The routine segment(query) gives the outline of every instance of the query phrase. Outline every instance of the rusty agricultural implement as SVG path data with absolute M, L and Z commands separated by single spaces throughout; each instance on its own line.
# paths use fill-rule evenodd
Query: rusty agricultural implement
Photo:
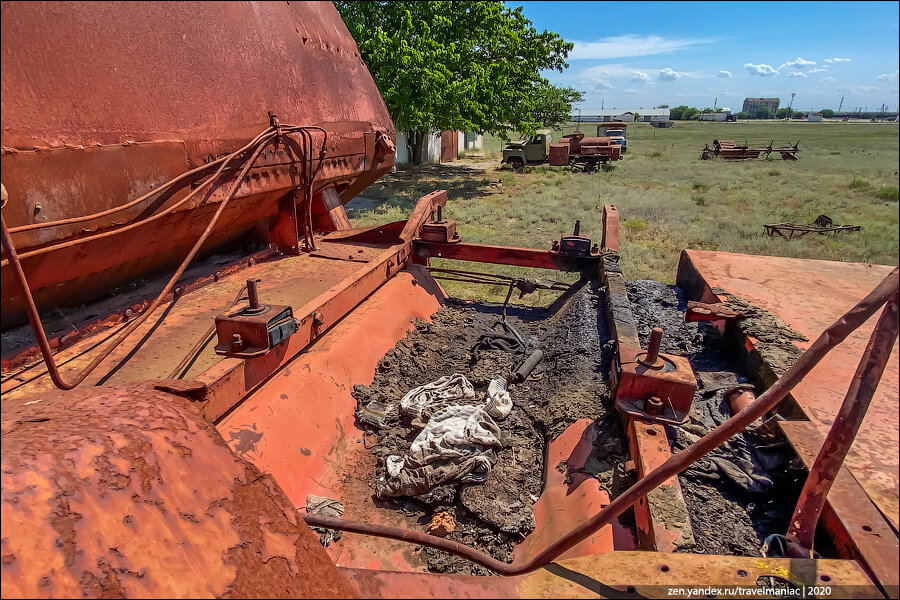
M 717 158 L 721 158 L 725 160 L 741 160 L 767 158 L 773 153 L 779 154 L 783 160 L 798 160 L 797 156 L 799 141 L 794 144 L 775 147 L 773 141 L 753 147 L 746 142 L 742 145 L 732 140 L 714 140 L 712 148 L 706 145 L 702 151 L 701 156 L 702 161 Z
M 688 303 L 655 301 L 641 282 L 627 282 L 619 265 L 619 213 L 613 204 L 598 209 L 593 232 L 579 224 L 552 240 L 523 227 L 527 248 L 468 242 L 441 189 L 422 196 L 404 221 L 355 228 L 344 206 L 394 166 L 396 130 L 355 43 L 331 3 L 184 3 L 4 2 L 2 6 L 2 433 L 0 590 L 3 597 L 660 597 L 723 587 L 720 596 L 775 595 L 853 597 L 898 597 L 897 267 L 685 250 L 678 263 L 677 286 L 658 286 Z M 505 361 L 501 393 L 479 382 L 473 396 L 486 413 L 508 391 L 510 419 L 525 428 L 555 401 L 554 432 L 532 429 L 531 455 L 499 435 L 492 470 L 480 480 L 440 485 L 452 495 L 438 509 L 432 489 L 416 496 L 379 496 L 393 468 L 378 429 L 398 408 L 358 399 L 378 379 L 419 370 L 454 360 L 476 381 L 476 349 L 451 344 L 470 334 Z M 779 492 L 710 505 L 735 483 L 689 476 L 728 461 L 737 440 L 780 457 L 769 468 Z M 501 287 L 508 294 L 503 305 L 454 301 L 439 283 L 448 280 Z M 728 372 L 698 363 L 706 354 L 673 344 L 674 331 L 690 326 L 689 340 L 710 338 L 729 352 Z M 471 509 L 474 496 L 480 513 L 526 514 L 526 529 L 492 528 Z M 540 269 L 544 280 L 479 270 L 478 263 Z M 501 498 L 523 485 L 512 472 L 529 475 L 535 492 L 518 508 Z M 550 295 L 548 307 L 515 306 L 515 292 Z M 722 418 L 698 430 L 699 407 L 722 407 Z M 743 525 L 753 544 L 729 549 L 729 536 Z M 774 343 L 753 327 L 776 322 Z M 765 541 L 733 515 L 766 529 Z M 476 331 L 468 324 L 478 317 L 492 327 Z M 443 327 L 449 334 L 421 352 Z M 431 424 L 445 409 L 421 416 Z

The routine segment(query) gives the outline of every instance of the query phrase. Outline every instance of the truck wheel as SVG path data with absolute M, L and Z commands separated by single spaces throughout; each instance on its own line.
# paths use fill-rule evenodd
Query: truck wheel
M 511 158 L 508 162 L 512 168 L 518 172 L 520 172 L 524 170 L 525 165 L 524 161 L 520 158 Z

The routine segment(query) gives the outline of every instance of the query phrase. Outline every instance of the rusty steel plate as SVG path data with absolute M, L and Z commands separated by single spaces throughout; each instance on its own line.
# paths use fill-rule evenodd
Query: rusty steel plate
M 510 577 L 485 577 L 394 572 L 341 568 L 361 597 L 374 598 L 645 598 L 688 597 L 696 598 L 801 597 L 803 592 L 810 598 L 815 586 L 819 587 L 819 597 L 862 598 L 880 597 L 878 591 L 854 561 L 826 560 L 774 559 L 626 551 L 560 560 L 530 574 Z M 797 591 L 795 596 L 765 594 L 765 576 L 792 583 Z
M 3 399 L 2 410 L 2 496 L 0 589 L 4 598 L 65 597 L 346 597 L 354 594 L 273 479 L 234 454 L 190 400 L 155 389 L 151 382 L 114 388 L 94 388 L 34 394 L 29 401 Z
M 710 297 L 711 288 L 721 288 L 773 313 L 808 338 L 808 342 L 793 342 L 801 349 L 806 349 L 818 335 L 875 288 L 894 268 L 890 266 L 749 255 L 685 249 L 679 265 L 678 283 L 705 302 L 725 299 Z M 898 425 L 898 349 L 895 343 L 886 369 L 845 463 L 873 501 L 896 528 L 898 524 L 898 486 L 900 482 L 900 461 L 896 450 L 900 441 Z M 824 439 L 842 402 L 877 319 L 875 315 L 826 356 L 790 393 Z

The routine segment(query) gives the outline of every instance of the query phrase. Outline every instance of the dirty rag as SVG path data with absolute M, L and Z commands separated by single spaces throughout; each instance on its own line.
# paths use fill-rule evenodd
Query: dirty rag
M 432 414 L 404 457 L 392 455 L 385 459 L 385 475 L 376 482 L 376 497 L 419 496 L 428 493 L 433 487 L 449 482 L 482 483 L 486 480 L 503 444 L 501 431 L 495 420 L 504 420 L 513 408 L 505 378 L 494 378 L 489 385 L 484 405 L 467 404 L 444 406 Z M 455 390 L 456 394 L 468 398 L 466 391 L 471 390 L 474 399 L 474 387 L 464 376 L 456 374 L 412 390 L 417 393 L 404 405 L 410 394 L 404 397 L 400 409 L 409 413 L 414 402 L 419 415 L 429 412 L 430 404 L 452 402 L 452 394 L 444 393 L 447 389 Z M 430 396 L 420 402 L 422 395 Z
M 343 503 L 333 498 L 308 495 L 306 503 L 306 512 L 309 514 L 318 514 L 331 517 L 339 517 L 343 515 L 344 511 Z M 325 547 L 327 547 L 334 541 L 341 539 L 342 532 L 317 526 L 310 526 L 313 530 L 320 534 L 320 543 Z
M 435 381 L 412 389 L 401 399 L 399 408 L 400 416 L 409 419 L 413 425 L 422 426 L 428 419 L 429 414 L 422 414 L 427 407 L 433 411 L 452 404 L 475 401 L 476 397 L 473 385 L 461 373 L 442 377 Z

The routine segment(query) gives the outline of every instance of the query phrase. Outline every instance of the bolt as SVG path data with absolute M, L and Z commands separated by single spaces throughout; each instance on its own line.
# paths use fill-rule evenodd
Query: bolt
M 437 209 L 437 222 L 443 222 L 442 211 L 442 206 L 438 204 Z
M 644 407 L 644 412 L 651 415 L 658 415 L 662 413 L 663 406 L 663 402 L 659 397 L 653 396 L 645 400 Z
M 240 351 L 243 346 L 243 341 L 240 333 L 234 333 L 232 337 L 232 341 L 231 346 L 233 351 Z
M 576 220 L 573 233 L 573 236 L 579 236 L 580 234 L 580 220 Z
M 313 320 L 314 324 L 317 328 L 324 324 L 324 318 L 321 312 L 317 311 L 313 313 Z
M 656 364 L 659 357 L 659 351 L 663 333 L 663 329 L 659 327 L 655 327 L 651 331 L 647 352 L 643 362 L 650 365 Z
M 258 310 L 260 305 L 259 303 L 258 288 L 258 279 L 248 279 L 246 283 L 249 301 L 249 308 L 252 310 Z

